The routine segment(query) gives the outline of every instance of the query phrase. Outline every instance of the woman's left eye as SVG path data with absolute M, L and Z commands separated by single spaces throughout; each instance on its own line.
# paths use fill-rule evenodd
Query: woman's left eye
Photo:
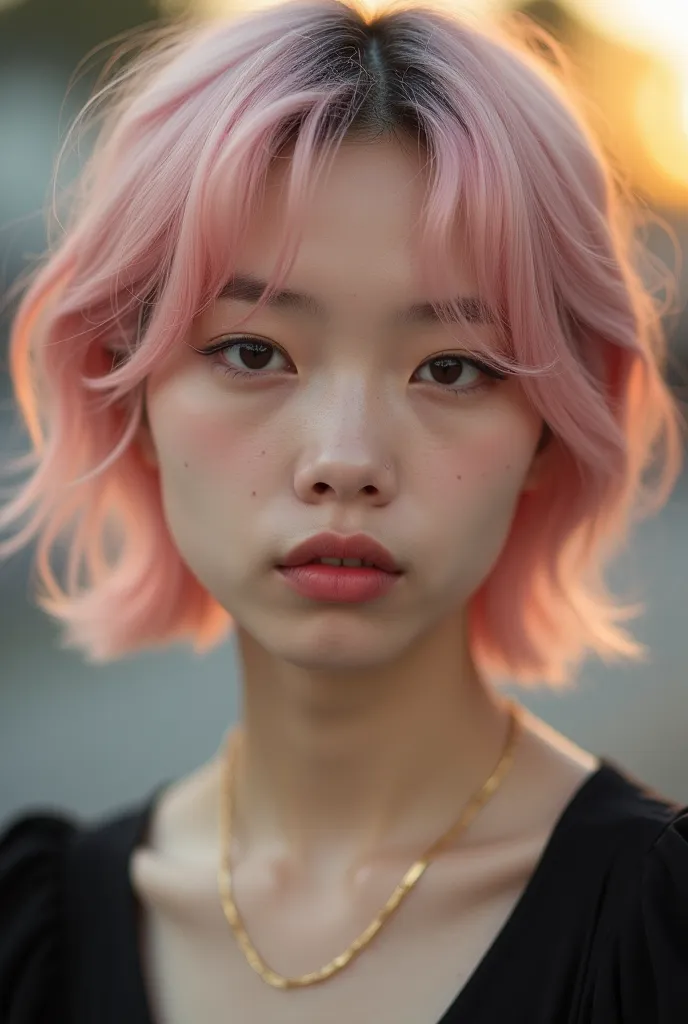
M 504 380 L 506 375 L 479 361 L 455 354 L 443 354 L 426 361 L 415 374 L 419 374 L 426 369 L 432 375 L 422 381 L 435 384 L 455 393 L 472 392 L 488 387 L 496 380 Z

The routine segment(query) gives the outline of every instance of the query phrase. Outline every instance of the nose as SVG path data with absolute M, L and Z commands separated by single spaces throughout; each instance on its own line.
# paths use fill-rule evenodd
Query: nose
M 390 433 L 385 427 L 385 415 L 379 397 L 366 393 L 364 386 L 341 388 L 338 396 L 329 395 L 308 418 L 308 426 L 304 427 L 302 455 L 295 470 L 294 489 L 300 500 L 310 503 L 329 501 L 340 503 L 364 502 L 377 507 L 391 502 L 396 490 L 396 476 L 392 452 L 384 439 Z

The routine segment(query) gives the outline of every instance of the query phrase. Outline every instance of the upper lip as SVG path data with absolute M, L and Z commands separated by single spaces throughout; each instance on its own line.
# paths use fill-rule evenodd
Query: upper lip
M 279 564 L 283 567 L 290 567 L 302 565 L 319 558 L 359 559 L 371 562 L 380 569 L 390 573 L 397 573 L 401 571 L 390 552 L 382 545 L 366 534 L 344 535 L 332 533 L 320 533 L 295 546 Z

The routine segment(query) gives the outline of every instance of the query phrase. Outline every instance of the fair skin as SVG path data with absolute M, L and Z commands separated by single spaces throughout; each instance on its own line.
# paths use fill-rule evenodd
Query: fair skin
M 507 718 L 503 701 L 481 676 L 469 651 L 464 607 L 499 557 L 521 493 L 537 485 L 542 424 L 515 378 L 497 381 L 461 363 L 449 391 L 431 361 L 446 352 L 467 356 L 455 331 L 436 323 L 393 325 L 394 312 L 430 297 L 420 292 L 412 238 L 424 191 L 421 158 L 392 142 L 346 143 L 315 192 L 286 287 L 316 297 L 323 314 L 284 308 L 263 309 L 234 330 L 250 307 L 236 299 L 221 299 L 198 316 L 186 345 L 147 384 L 149 432 L 140 438 L 147 457 L 158 469 L 168 524 L 180 552 L 199 579 L 234 618 L 242 669 L 245 754 L 237 781 L 233 860 L 237 901 L 252 939 L 274 969 L 290 976 L 314 970 L 344 950 L 375 916 L 410 864 L 457 819 L 462 807 L 493 771 L 505 742 Z M 491 943 L 530 876 L 559 813 L 598 763 L 592 756 L 527 714 L 513 770 L 465 834 L 435 863 L 369 951 L 324 985 L 285 994 L 270 989 L 247 967 L 218 905 L 217 890 L 219 781 L 224 747 L 200 770 L 169 789 L 158 806 L 147 842 L 134 857 L 131 879 L 146 911 L 145 954 L 149 988 L 165 1022 L 225 1020 L 229 1007 L 241 1022 L 334 1022 L 374 1018 L 378 1022 L 436 1022 Z M 274 566 L 294 544 L 324 530 L 367 533 L 388 547 L 406 571 L 392 592 L 373 601 L 347 605 L 305 599 L 287 588 Z M 266 199 L 252 225 L 238 270 L 265 280 L 269 277 L 279 242 L 282 166 L 272 170 Z M 196 351 L 232 334 L 271 344 L 261 377 L 231 377 L 222 368 L 247 369 L 239 346 L 211 358 Z M 470 271 L 456 252 L 456 294 L 473 295 Z

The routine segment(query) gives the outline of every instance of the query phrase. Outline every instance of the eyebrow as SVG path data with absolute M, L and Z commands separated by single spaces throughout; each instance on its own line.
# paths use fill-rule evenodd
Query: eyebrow
M 327 309 L 312 295 L 288 289 L 281 289 L 272 293 L 266 300 L 266 306 L 295 312 L 319 319 L 326 319 Z M 250 274 L 235 274 L 221 289 L 218 298 L 250 303 L 257 303 L 267 286 L 268 283 Z M 391 319 L 393 323 L 404 324 L 426 324 L 443 322 L 438 310 L 446 312 L 446 316 L 452 320 L 453 311 L 447 302 L 440 302 L 433 305 L 430 301 L 412 304 L 396 312 Z M 472 323 L 490 323 L 494 319 L 485 303 L 477 297 L 467 296 L 458 296 L 454 301 L 462 316 Z

